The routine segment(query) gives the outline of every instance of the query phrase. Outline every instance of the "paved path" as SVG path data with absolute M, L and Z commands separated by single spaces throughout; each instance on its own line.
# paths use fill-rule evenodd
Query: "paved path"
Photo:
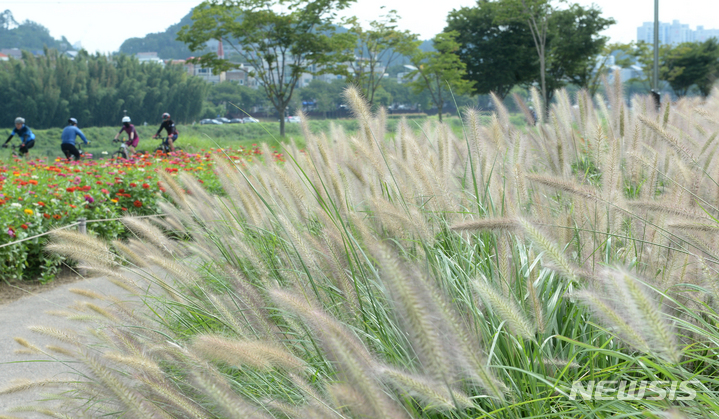
M 0 389 L 7 387 L 17 379 L 28 379 L 32 380 L 51 378 L 71 379 L 76 378 L 69 372 L 72 366 L 57 362 L 22 362 L 25 361 L 42 359 L 43 355 L 19 355 L 14 352 L 22 347 L 14 341 L 14 337 L 22 337 L 39 347 L 43 348 L 49 344 L 58 344 L 59 341 L 28 330 L 28 326 L 45 326 L 75 330 L 82 333 L 93 323 L 69 320 L 46 312 L 51 311 L 69 311 L 68 307 L 78 301 L 90 301 L 90 298 L 68 291 L 74 288 L 91 290 L 104 295 L 125 299 L 131 297 L 129 293 L 112 283 L 105 277 L 96 277 L 62 285 L 47 291 L 28 296 L 4 305 L 0 305 Z M 29 418 L 47 418 L 38 414 L 26 413 L 8 413 L 9 408 L 31 404 L 41 398 L 48 390 L 37 389 L 0 396 L 0 416 L 4 414 Z M 91 300 L 100 306 L 112 304 L 106 301 Z

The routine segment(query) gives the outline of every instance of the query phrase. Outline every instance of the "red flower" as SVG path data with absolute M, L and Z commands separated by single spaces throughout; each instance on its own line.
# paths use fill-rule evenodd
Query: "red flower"
M 43 217 L 47 219 L 51 218 L 51 216 L 49 214 L 45 213 L 44 212 Z
M 27 230 L 28 228 L 29 227 L 25 224 L 21 224 L 23 225 L 19 226 L 23 229 Z
M 76 208 L 76 206 L 71 204 L 70 205 L 71 208 Z
M 127 211 L 127 208 L 122 207 L 121 210 L 123 211 Z
M 45 203 L 41 201 L 37 203 L 39 206 L 44 207 L 45 205 Z
M 102 185 L 104 183 L 101 181 L 96 181 L 97 186 L 98 185 Z
M 138 185 L 135 183 L 130 183 L 129 187 L 130 186 L 131 187 L 135 187 Z
M 118 192 L 120 193 L 124 193 L 125 191 L 125 189 L 119 189 Z
M 150 187 L 150 185 L 146 183 L 143 183 L 142 186 L 142 188 L 147 189 L 151 188 Z
M 138 208 L 141 207 L 142 207 L 143 203 L 138 200 L 134 201 L 133 205 Z
M 74 187 L 70 187 L 65 190 L 68 192 L 74 192 L 76 188 Z

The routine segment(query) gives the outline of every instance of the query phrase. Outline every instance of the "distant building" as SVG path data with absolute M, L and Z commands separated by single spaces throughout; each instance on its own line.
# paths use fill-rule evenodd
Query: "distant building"
M 17 59 L 21 59 L 22 57 L 22 51 L 16 48 L 11 48 L 13 49 L 0 49 L 0 52 L 8 57 L 11 57 Z
M 9 59 L 7 55 L 5 54 L 0 53 L 0 61 L 8 61 Z
M 164 65 L 164 61 L 157 56 L 157 52 L 141 52 L 136 54 L 136 56 L 140 62 L 141 63 L 157 63 L 163 65 Z
M 712 37 L 719 37 L 719 29 L 706 29 L 702 26 L 698 26 L 696 30 L 692 30 L 688 24 L 681 24 L 679 20 L 674 20 L 671 24 L 663 22 L 659 22 L 659 44 L 677 44 L 687 42 L 702 42 Z M 652 44 L 654 41 L 654 22 L 644 22 L 643 25 L 637 28 L 637 41 L 643 41 Z

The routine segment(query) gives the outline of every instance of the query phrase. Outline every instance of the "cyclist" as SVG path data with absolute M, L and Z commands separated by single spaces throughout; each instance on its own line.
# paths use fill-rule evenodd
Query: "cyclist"
M 162 117 L 163 121 L 159 128 L 157 132 L 152 138 L 157 138 L 162 130 L 164 129 L 167 131 L 168 137 L 166 143 L 169 146 L 170 150 L 174 152 L 174 142 L 178 138 L 179 134 L 176 128 L 175 124 L 170 118 L 170 113 L 163 113 Z
M 90 143 L 82 132 L 77 126 L 78 122 L 75 118 L 69 118 L 68 125 L 63 130 L 61 136 L 62 142 L 61 149 L 69 162 L 71 156 L 73 156 L 75 160 L 79 160 L 80 156 L 80 152 L 75 145 L 76 137 L 79 136 L 85 144 L 90 144 Z
M 135 154 L 135 148 L 139 143 L 139 137 L 135 128 L 131 121 L 130 117 L 126 116 L 122 118 L 122 122 L 123 126 L 118 133 L 114 138 L 114 140 L 117 140 L 119 136 L 123 131 L 127 133 L 129 138 L 126 144 L 130 152 L 131 156 Z
M 25 125 L 25 119 L 21 117 L 17 117 L 15 120 L 15 127 L 6 141 L 2 146 L 3 148 L 7 148 L 7 144 L 10 142 L 14 135 L 18 135 L 21 140 L 21 144 L 19 150 L 23 157 L 27 157 L 30 148 L 34 147 L 35 143 L 35 136 L 30 129 L 30 128 Z

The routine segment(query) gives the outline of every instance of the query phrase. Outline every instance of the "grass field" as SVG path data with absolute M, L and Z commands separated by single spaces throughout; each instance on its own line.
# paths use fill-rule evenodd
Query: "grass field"
M 201 125 L 178 125 L 180 136 L 177 145 L 191 151 L 198 151 L 202 149 L 233 147 L 243 146 L 247 148 L 254 144 L 267 143 L 275 146 L 281 141 L 278 122 L 262 122 L 251 124 Z M 119 130 L 119 127 L 80 127 L 92 143 L 83 149 L 97 157 L 102 157 L 103 150 L 111 154 L 119 147 L 110 141 Z M 37 137 L 36 145 L 31 151 L 31 156 L 61 157 L 60 144 L 61 127 L 44 130 L 33 130 Z M 339 120 L 311 120 L 309 125 L 312 133 L 330 132 L 330 125 L 335 124 L 349 134 L 355 133 L 359 126 L 355 119 L 341 119 Z M 136 126 L 140 139 L 138 150 L 153 151 L 159 144 L 159 140 L 151 139 L 159 125 Z M 286 140 L 293 139 L 300 145 L 304 145 L 304 137 L 300 124 L 286 123 Z M 413 129 L 419 131 L 427 121 L 436 119 L 436 117 L 410 115 L 408 120 Z M 455 116 L 446 119 L 455 133 L 461 134 L 461 120 Z M 388 135 L 392 136 L 400 117 L 390 116 L 387 121 Z M 10 157 L 10 150 L 0 150 L 0 156 Z M 518 115 L 513 118 L 513 123 L 522 124 L 522 119 Z M 16 137 L 12 143 L 19 144 Z M 2 135 L 9 135 L 9 129 Z M 490 118 L 486 115 L 485 120 Z

